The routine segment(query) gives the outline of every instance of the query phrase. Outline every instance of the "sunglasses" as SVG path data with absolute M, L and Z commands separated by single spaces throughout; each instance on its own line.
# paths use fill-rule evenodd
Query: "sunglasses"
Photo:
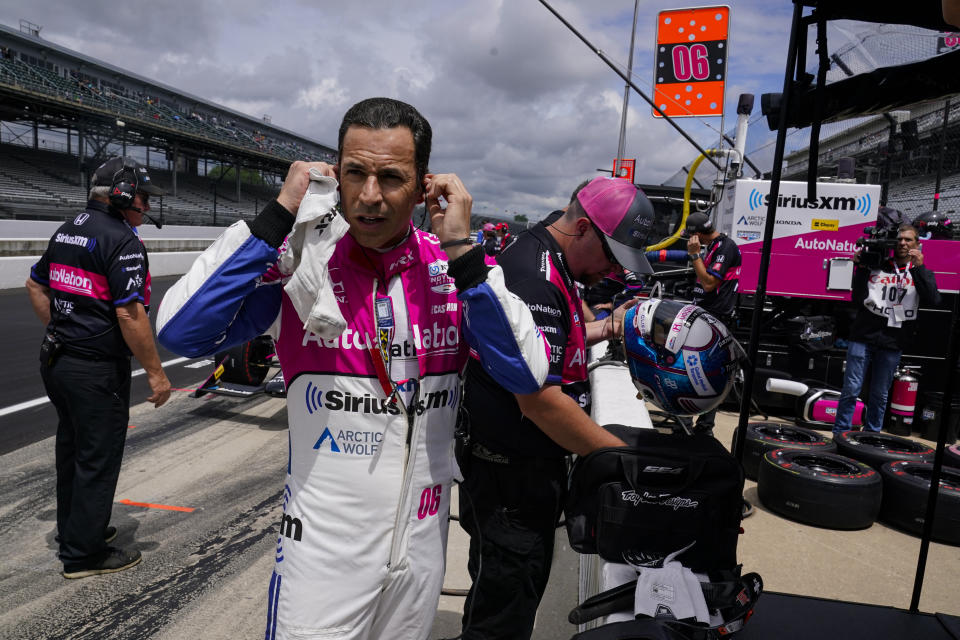
M 138 195 L 140 195 L 142 202 L 145 204 L 149 203 L 150 198 L 150 194 L 147 193 L 142 191 L 137 191 Z
M 591 219 L 591 225 L 599 240 L 606 259 L 612 264 L 619 265 L 619 263 L 611 250 L 604 234 L 595 223 L 594 224 Z

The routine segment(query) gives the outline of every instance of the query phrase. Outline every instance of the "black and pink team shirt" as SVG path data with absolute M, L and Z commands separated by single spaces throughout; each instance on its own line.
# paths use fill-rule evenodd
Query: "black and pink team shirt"
M 707 273 L 721 280 L 720 286 L 707 294 L 698 280 L 693 289 L 693 302 L 721 320 L 729 316 L 734 312 L 741 268 L 741 254 L 735 242 L 724 234 L 720 234 L 707 248 L 703 260 Z
M 550 345 L 550 362 L 546 384 L 558 385 L 589 415 L 591 408 L 591 399 L 587 368 L 586 333 L 582 317 L 579 293 L 559 248 L 542 223 L 513 238 L 506 250 L 497 256 L 496 263 L 502 267 L 507 288 L 525 302 L 541 332 Z M 464 403 L 470 415 L 472 440 L 497 453 L 512 457 L 553 457 L 566 455 L 566 451 L 550 439 L 530 420 L 522 414 L 514 396 L 495 383 L 474 358 L 470 360 L 465 384 Z
M 139 301 L 149 312 L 150 294 L 150 276 L 146 251 L 136 231 L 121 218 L 113 214 L 105 203 L 89 201 L 86 210 L 63 224 L 51 238 L 44 254 L 31 269 L 31 279 L 49 288 L 52 295 L 50 331 L 55 331 L 65 343 L 68 352 L 81 357 L 100 358 L 117 358 L 131 355 L 117 323 L 116 307 Z

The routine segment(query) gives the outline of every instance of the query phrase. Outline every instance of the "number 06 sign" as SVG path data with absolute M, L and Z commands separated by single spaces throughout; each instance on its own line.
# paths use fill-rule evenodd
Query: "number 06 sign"
M 667 10 L 658 13 L 657 30 L 656 59 L 654 74 L 654 101 L 663 112 L 672 117 L 719 116 L 723 114 L 724 92 L 726 74 L 729 6 L 717 6 L 700 8 Z M 654 117 L 662 117 L 655 110 Z

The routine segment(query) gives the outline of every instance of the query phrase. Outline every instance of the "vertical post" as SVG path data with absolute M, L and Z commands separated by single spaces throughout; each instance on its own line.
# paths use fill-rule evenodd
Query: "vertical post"
M 789 41 L 778 128 L 772 170 L 771 182 L 762 247 L 757 286 L 754 298 L 747 358 L 747 363 L 744 369 L 744 387 L 741 396 L 740 411 L 737 436 L 733 448 L 738 460 L 742 459 L 748 421 L 750 416 L 754 377 L 753 364 L 756 360 L 758 351 L 762 309 L 764 304 L 767 278 L 775 226 L 776 204 L 779 193 L 786 138 L 787 118 L 798 54 L 798 41 L 805 40 L 806 33 L 800 34 L 803 4 L 795 2 Z
M 617 154 L 614 163 L 613 177 L 619 177 L 621 168 L 620 162 L 625 153 L 625 141 L 627 114 L 630 90 L 629 81 L 625 86 Z M 632 67 L 633 63 L 636 26 L 638 16 L 639 0 L 635 0 L 632 31 L 629 53 L 627 74 L 628 78 L 632 78 Z
M 66 144 L 67 155 L 71 155 L 71 130 L 69 126 L 68 127 L 67 125 L 66 130 L 67 146 Z
M 891 173 L 892 157 L 894 149 L 894 143 L 896 136 L 896 131 L 897 123 L 891 116 L 889 118 L 889 131 L 887 147 L 887 155 L 885 160 L 881 185 L 880 206 L 886 206 L 888 197 L 889 187 L 889 183 L 891 179 Z
M 217 212 L 217 184 L 215 181 L 213 184 L 213 226 L 216 226 Z
M 236 173 L 236 198 L 238 205 L 241 200 L 241 185 L 240 164 L 238 161 L 235 165 Z
M 178 143 L 174 141 L 173 148 L 173 155 L 172 178 L 172 195 L 177 196 L 177 175 L 178 153 Z
M 83 128 L 81 124 L 78 128 L 77 137 L 78 163 L 78 179 L 80 184 L 85 188 L 88 188 L 85 180 L 83 163 L 84 147 Z
M 32 124 L 33 134 L 33 147 L 35 150 L 39 149 L 39 131 L 38 120 L 34 119 Z
M 949 114 L 951 99 L 947 98 L 944 104 L 944 112 L 938 152 L 938 161 L 936 173 L 935 191 L 934 195 L 933 210 L 937 212 L 939 203 L 943 163 L 943 159 L 945 148 L 946 137 L 949 121 Z
M 146 165 L 149 169 L 150 165 L 150 143 L 149 138 L 146 142 L 145 146 L 146 160 Z
M 942 396 L 943 401 L 939 424 L 939 430 L 931 477 L 931 484 L 927 499 L 913 591 L 909 608 L 910 612 L 917 613 L 925 574 L 925 570 L 936 511 L 936 505 L 939 494 L 941 475 L 946 444 L 947 428 L 951 421 L 951 414 L 953 410 L 954 382 L 960 349 L 958 345 L 956 319 L 960 311 L 960 293 L 954 297 L 953 312 L 951 318 L 946 365 L 947 367 Z

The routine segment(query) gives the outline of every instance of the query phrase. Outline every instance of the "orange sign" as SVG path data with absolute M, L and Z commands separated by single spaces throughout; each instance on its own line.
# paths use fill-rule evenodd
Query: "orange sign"
M 724 91 L 726 77 L 729 6 L 704 7 L 706 8 L 668 10 L 658 13 L 657 30 L 656 59 L 654 73 L 654 102 L 669 117 L 718 116 L 723 114 Z M 662 117 L 654 110 L 653 117 Z
M 620 159 L 619 164 L 619 171 L 617 167 L 617 161 L 615 158 L 613 168 L 613 177 L 619 177 L 627 179 L 631 182 L 634 182 L 635 159 Z

